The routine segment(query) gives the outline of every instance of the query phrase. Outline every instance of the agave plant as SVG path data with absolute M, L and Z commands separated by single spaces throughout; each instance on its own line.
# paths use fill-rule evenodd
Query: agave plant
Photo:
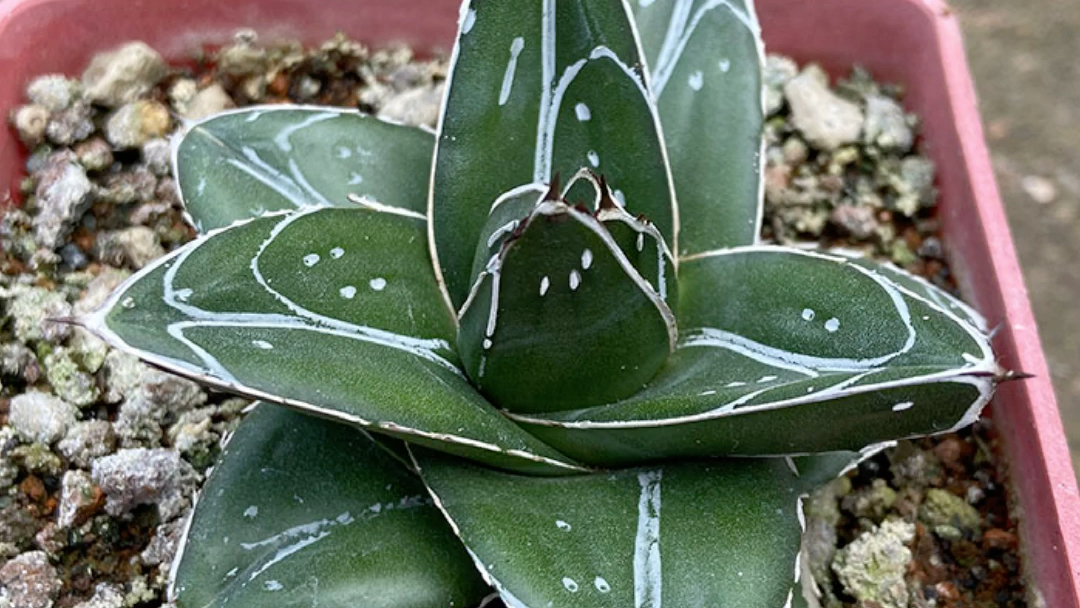
M 194 511 L 174 573 L 172 593 L 180 606 L 476 606 L 494 591 L 511 607 L 783 606 L 802 601 L 799 554 L 802 496 L 893 439 L 946 431 L 972 422 L 993 391 L 998 372 L 979 314 L 940 290 L 892 267 L 842 255 L 761 245 L 756 240 L 761 216 L 762 44 L 750 1 L 471 0 L 462 9 L 446 100 L 437 134 L 348 111 L 300 107 L 265 107 L 229 112 L 188 127 L 176 143 L 176 168 L 187 212 L 204 236 L 136 274 L 83 324 L 151 363 L 206 384 L 275 404 L 258 404 L 227 443 Z

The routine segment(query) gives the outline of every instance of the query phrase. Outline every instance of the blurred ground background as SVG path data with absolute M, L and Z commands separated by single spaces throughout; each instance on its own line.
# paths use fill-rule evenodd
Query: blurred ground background
M 1080 471 L 1080 3 L 1075 0 L 951 0 L 963 28 L 967 51 L 980 99 L 982 115 L 999 184 L 1030 293 L 1072 451 L 1074 467 Z

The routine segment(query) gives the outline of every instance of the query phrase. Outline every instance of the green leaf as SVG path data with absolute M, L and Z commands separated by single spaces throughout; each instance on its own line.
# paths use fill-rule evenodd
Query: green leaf
M 761 71 L 764 56 L 759 25 L 750 0 L 660 0 L 653 2 L 631 2 L 650 69 L 651 83 L 659 110 L 680 209 L 679 255 L 689 255 L 720 248 L 754 244 L 760 227 L 763 115 Z
M 309 208 L 297 212 L 265 217 L 234 226 L 194 242 L 139 272 L 120 288 L 104 307 L 83 322 L 105 339 L 171 371 L 223 389 L 284 404 L 498 466 L 544 474 L 564 473 L 581 469 L 506 420 L 470 386 L 459 369 L 452 347 L 456 332 L 451 312 L 446 309 L 429 267 L 423 221 L 408 211 L 361 209 Z
M 623 3 L 604 0 L 557 2 L 553 0 L 523 0 L 503 2 L 475 0 L 463 6 L 462 25 L 453 58 L 446 104 L 440 123 L 433 174 L 431 205 L 431 243 L 453 305 L 460 308 L 471 289 L 470 273 L 477 243 L 495 198 L 523 183 L 550 183 L 555 173 L 571 174 L 582 166 L 598 167 L 634 215 L 644 214 L 655 223 L 669 243 L 673 242 L 678 219 L 655 107 L 645 87 L 633 24 Z
M 545 201 L 516 229 L 480 275 L 461 313 L 457 347 L 473 384 L 500 407 L 514 411 L 533 412 L 602 403 L 633 394 L 655 374 L 674 346 L 676 337 L 673 314 L 654 289 L 639 274 L 603 226 L 591 213 L 554 201 Z
M 179 138 L 174 157 L 181 196 L 196 228 L 204 232 L 271 211 L 313 206 L 350 206 L 349 195 L 375 200 L 422 215 L 426 214 L 426 178 L 430 169 L 435 137 L 428 131 L 384 121 L 350 110 L 282 105 L 253 107 L 219 114 L 189 126 Z
M 284 608 L 294 606 L 412 608 L 474 605 L 489 591 L 474 569 L 471 560 L 431 501 L 421 481 L 356 429 L 265 404 L 250 412 L 229 440 L 222 457 L 202 491 L 180 553 L 171 592 L 180 608 Z
M 800 545 L 801 497 L 851 464 L 855 454 L 831 454 L 812 458 L 735 460 L 692 462 L 555 479 L 542 479 L 492 472 L 461 461 L 414 449 L 423 479 L 471 553 L 477 566 L 510 608 L 611 608 L 676 606 L 680 608 L 783 606 L 799 589 L 798 553 Z
M 540 416 L 510 415 L 527 429 L 562 452 L 605 467 L 662 458 L 729 455 L 763 455 L 851 449 L 890 439 L 948 431 L 971 423 L 989 399 L 999 370 L 985 334 L 947 309 L 890 279 L 898 270 L 875 271 L 867 262 L 855 263 L 840 257 L 773 247 L 728 250 L 683 261 L 680 274 L 680 345 L 659 375 L 644 390 L 623 401 L 607 405 Z

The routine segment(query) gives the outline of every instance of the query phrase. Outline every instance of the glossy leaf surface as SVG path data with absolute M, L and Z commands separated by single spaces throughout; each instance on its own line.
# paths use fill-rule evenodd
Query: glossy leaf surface
M 418 479 L 357 429 L 264 403 L 248 414 L 227 445 L 220 460 L 203 489 L 179 559 L 172 591 L 179 608 L 280 608 L 318 606 L 325 608 L 439 608 L 476 605 L 489 590 Z
M 261 106 L 219 114 L 188 127 L 175 145 L 175 168 L 184 206 L 201 233 L 268 212 L 311 206 L 353 206 L 348 195 L 364 197 L 423 215 L 426 211 L 426 176 L 430 170 L 434 136 L 423 129 L 390 123 L 350 110 L 294 106 Z
M 654 2 L 631 2 L 649 65 L 654 97 L 657 101 L 680 209 L 681 222 L 678 255 L 690 255 L 714 249 L 754 244 L 760 228 L 763 114 L 761 77 L 763 56 L 760 28 L 751 4 L 738 0 L 658 0 Z
M 645 88 L 631 19 L 622 3 L 603 0 L 560 2 L 553 0 L 525 0 L 510 2 L 475 0 L 463 6 L 462 23 L 437 142 L 431 204 L 433 248 L 453 304 L 460 308 L 472 285 L 469 277 L 476 245 L 493 202 L 506 191 L 526 183 L 550 183 L 554 174 L 571 175 L 581 166 L 593 166 L 604 173 L 634 214 L 646 214 L 672 242 L 677 224 L 671 184 L 654 104 Z
M 479 569 L 511 608 L 580 608 L 760 606 L 781 607 L 798 590 L 796 557 L 800 546 L 801 496 L 838 473 L 853 460 L 853 454 L 831 454 L 811 458 L 690 462 L 555 479 L 542 479 L 492 472 L 455 459 L 415 451 L 424 480 L 472 554 Z
M 434 282 L 427 257 L 423 220 L 396 212 L 361 209 L 311 208 L 290 214 L 270 216 L 237 225 L 194 242 L 133 276 L 87 323 L 107 339 L 164 368 L 234 392 L 281 403 L 503 467 L 549 474 L 575 470 L 573 465 L 498 414 L 466 381 L 452 348 L 456 328 Z
M 648 283 L 639 274 L 602 225 L 591 213 L 557 202 L 544 202 L 525 220 L 481 274 L 461 314 L 458 346 L 464 365 L 475 386 L 500 407 L 514 411 L 544 411 L 604 402 L 633 394 L 656 373 L 675 344 L 676 334 L 672 312 Z
M 624 401 L 593 408 L 516 419 L 537 436 L 568 454 L 596 464 L 615 465 L 660 458 L 729 455 L 761 455 L 851 449 L 894 438 L 946 431 L 971 423 L 989 398 L 998 369 L 985 334 L 962 318 L 888 278 L 895 270 L 879 271 L 843 258 L 788 249 L 763 247 L 728 251 L 683 262 L 680 270 L 680 347 L 648 388 Z

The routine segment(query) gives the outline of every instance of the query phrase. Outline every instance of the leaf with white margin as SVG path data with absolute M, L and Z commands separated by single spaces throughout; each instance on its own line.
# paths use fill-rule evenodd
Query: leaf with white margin
M 174 140 L 174 170 L 186 210 L 201 233 L 270 211 L 294 209 L 306 206 L 351 206 L 349 195 L 378 201 L 423 216 L 426 212 L 426 177 L 430 171 L 434 137 L 428 130 L 387 122 L 354 110 L 283 105 L 252 107 L 218 114 L 188 126 Z
M 503 193 L 524 183 L 550 183 L 556 172 L 567 176 L 586 164 L 602 167 L 633 214 L 646 214 L 672 243 L 677 225 L 677 211 L 657 114 L 640 70 L 640 57 L 633 22 L 624 3 L 605 0 L 558 2 L 554 0 L 517 0 L 510 2 L 474 0 L 463 5 L 459 37 L 453 56 L 447 94 L 438 132 L 430 201 L 432 254 L 454 307 L 461 307 L 471 287 L 470 272 L 477 243 L 492 203 Z
M 678 255 L 689 255 L 724 247 L 755 244 L 761 222 L 763 121 L 762 70 L 764 56 L 760 27 L 751 0 L 659 0 L 631 2 L 643 43 L 669 154 L 681 219 Z
M 554 479 L 541 479 L 489 471 L 475 465 L 422 450 L 412 449 L 423 479 L 488 582 L 496 588 L 509 608 L 610 608 L 675 606 L 683 608 L 782 606 L 800 591 L 799 555 L 803 496 L 842 471 L 859 457 L 848 452 L 805 458 L 690 462 Z
M 564 474 L 582 469 L 506 420 L 470 386 L 459 369 L 452 346 L 456 331 L 451 313 L 445 308 L 428 263 L 423 221 L 409 215 L 369 209 L 309 208 L 296 212 L 263 217 L 208 235 L 143 269 L 119 288 L 102 309 L 82 321 L 100 336 L 158 366 L 218 388 L 282 404 L 509 469 L 544 474 Z
M 562 452 L 592 464 L 611 466 L 652 459 L 739 455 L 771 455 L 851 449 L 886 440 L 955 430 L 974 421 L 991 396 L 999 372 L 986 335 L 952 312 L 878 273 L 844 258 L 779 247 L 732 249 L 683 261 L 680 274 L 680 346 L 650 385 L 629 399 L 607 405 L 540 416 L 510 415 L 529 431 Z
M 674 347 L 677 336 L 672 311 L 633 266 L 604 227 L 588 210 L 571 207 L 561 202 L 544 201 L 518 227 L 479 276 L 459 318 L 458 351 L 474 385 L 501 408 L 521 412 L 549 411 L 598 404 L 632 395 L 656 373 Z
M 475 605 L 489 592 L 470 559 L 431 500 L 419 479 L 355 428 L 302 414 L 271 404 L 263 404 L 248 414 L 228 441 L 221 458 L 203 488 L 177 558 L 170 594 L 180 608 L 284 608 L 316 605 L 325 608 L 350 608 L 361 605 L 372 608 L 438 608 Z

